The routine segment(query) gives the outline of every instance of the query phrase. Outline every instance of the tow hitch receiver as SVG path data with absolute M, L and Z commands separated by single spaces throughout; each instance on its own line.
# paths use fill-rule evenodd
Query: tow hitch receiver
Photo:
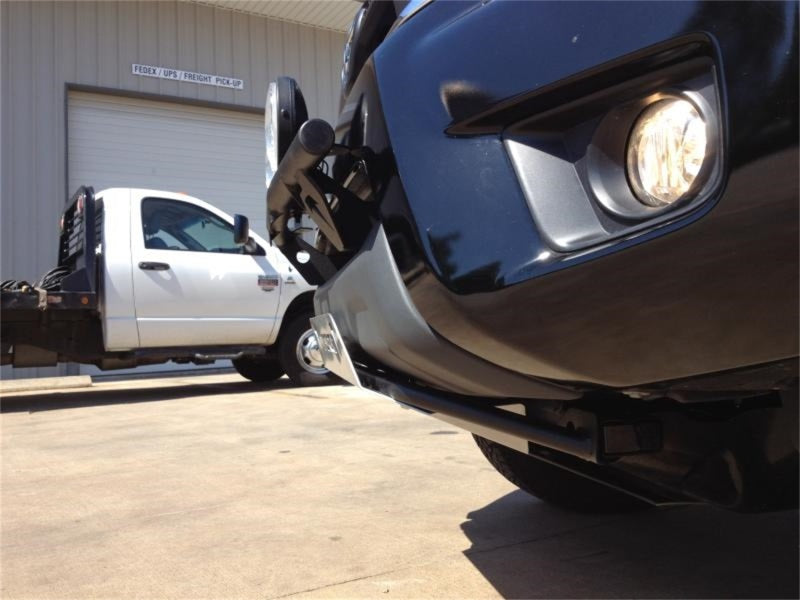
M 601 452 L 603 457 L 608 458 L 625 455 L 649 452 L 656 452 L 662 449 L 662 426 L 660 421 L 654 420 L 645 420 L 630 422 L 607 422 L 602 424 L 602 447 Z

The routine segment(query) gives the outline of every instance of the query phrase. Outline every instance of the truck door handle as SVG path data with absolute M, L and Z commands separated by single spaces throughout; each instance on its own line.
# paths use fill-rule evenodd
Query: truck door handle
M 166 263 L 158 262 L 139 262 L 138 265 L 140 269 L 145 270 L 150 270 L 161 271 L 170 269 L 170 265 Z

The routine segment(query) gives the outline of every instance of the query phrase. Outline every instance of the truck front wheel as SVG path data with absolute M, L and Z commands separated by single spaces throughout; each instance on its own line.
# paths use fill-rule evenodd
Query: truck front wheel
M 323 365 L 322 358 L 316 335 L 310 325 L 309 321 L 313 314 L 309 313 L 302 313 L 288 323 L 281 334 L 278 344 L 278 355 L 281 366 L 289 377 L 296 385 L 306 387 L 335 383 L 335 377 Z
M 260 383 L 264 383 L 274 381 L 280 378 L 285 373 L 278 360 L 255 356 L 244 356 L 232 361 L 235 368 L 240 375 L 253 382 Z
M 587 513 L 615 513 L 632 512 L 648 508 L 652 505 L 638 499 L 534 457 L 517 451 L 487 439 L 474 435 L 475 441 L 484 455 L 496 470 L 514 485 L 548 503 L 570 510 Z

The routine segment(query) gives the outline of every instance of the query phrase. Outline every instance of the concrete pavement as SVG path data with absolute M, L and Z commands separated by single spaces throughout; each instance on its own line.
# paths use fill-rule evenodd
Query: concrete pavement
M 705 508 L 658 510 L 631 516 L 586 517 L 558 511 L 518 491 L 490 468 L 466 432 L 350 387 L 293 389 L 285 379 L 270 387 L 255 386 L 232 374 L 97 384 L 86 390 L 2 396 L 2 598 L 93 598 L 474 597 L 798 597 L 798 514 L 739 515 Z
M 59 389 L 69 389 L 91 387 L 92 383 L 91 377 L 87 375 L 79 375 L 77 376 L 47 377 L 40 378 L 0 380 L 0 394 L 7 393 L 16 393 L 34 391 L 51 391 Z

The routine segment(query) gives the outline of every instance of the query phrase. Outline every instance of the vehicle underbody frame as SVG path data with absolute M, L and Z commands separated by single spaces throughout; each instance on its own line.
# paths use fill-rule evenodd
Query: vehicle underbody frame
M 743 512 L 789 509 L 799 503 L 795 476 L 798 470 L 797 387 L 745 397 L 720 398 L 707 402 L 682 403 L 664 397 L 644 402 L 611 392 L 594 392 L 575 402 L 516 399 L 498 400 L 459 396 L 415 384 L 397 374 L 356 362 L 355 368 L 362 387 L 521 452 L 553 464 L 656 505 L 708 503 Z

